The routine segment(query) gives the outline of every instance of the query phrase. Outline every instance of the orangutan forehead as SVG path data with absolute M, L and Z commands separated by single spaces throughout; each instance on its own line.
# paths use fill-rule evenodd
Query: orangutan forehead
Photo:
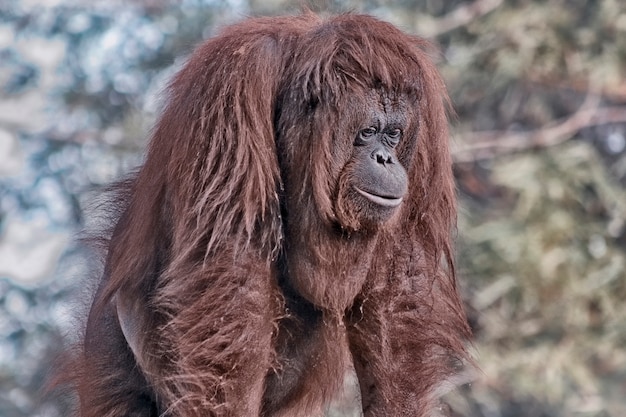
M 350 105 L 342 110 L 346 112 L 347 119 L 358 115 L 359 123 L 364 121 L 362 119 L 374 120 L 382 118 L 387 119 L 392 119 L 397 122 L 402 123 L 407 121 L 415 111 L 416 109 L 412 99 L 409 95 L 402 93 L 377 89 L 368 89 L 370 90 L 355 93 L 350 101 Z
M 409 97 L 405 94 L 396 92 L 382 91 L 372 91 L 369 93 L 373 96 L 372 100 L 376 100 L 381 109 L 386 113 L 391 112 L 406 112 L 408 108 Z

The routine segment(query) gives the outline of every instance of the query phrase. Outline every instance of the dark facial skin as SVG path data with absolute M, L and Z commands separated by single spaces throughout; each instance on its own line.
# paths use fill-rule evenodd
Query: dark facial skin
M 394 208 L 399 206 L 407 190 L 407 176 L 405 170 L 400 164 L 396 155 L 395 149 L 402 137 L 402 129 L 393 125 L 382 125 L 377 123 L 360 130 L 355 139 L 354 145 L 358 162 L 357 169 L 361 174 L 354 185 L 356 191 L 372 203 L 385 207 Z
M 349 206 L 348 211 L 358 218 L 360 225 L 368 228 L 375 227 L 388 220 L 397 212 L 408 190 L 408 179 L 407 174 L 398 157 L 398 150 L 407 148 L 405 133 L 407 121 L 405 101 L 398 99 L 391 99 L 385 95 L 376 97 L 372 94 L 368 99 L 367 109 L 354 134 L 353 139 L 349 178 L 343 185 L 341 192 L 347 197 L 345 200 Z

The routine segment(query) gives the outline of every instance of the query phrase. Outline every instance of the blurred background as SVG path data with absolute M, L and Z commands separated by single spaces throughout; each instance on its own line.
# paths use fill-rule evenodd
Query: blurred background
M 626 416 L 626 163 L 626 2 L 622 0 L 400 0 L 390 1 L 174 0 L 117 1 L 1 0 L 0 5 L 0 417 L 68 416 L 67 401 L 58 397 L 41 397 L 40 390 L 53 356 L 73 339 L 83 306 L 75 301 L 90 288 L 84 280 L 94 266 L 75 239 L 90 220 L 86 211 L 101 187 L 140 165 L 151 125 L 157 117 L 165 84 L 198 42 L 211 36 L 221 26 L 248 16 L 296 13 L 304 5 L 321 12 L 357 11 L 372 14 L 437 43 L 441 52 L 436 58 L 449 88 L 456 114 L 452 119 L 452 142 L 460 200 L 458 259 L 462 289 L 476 338 L 474 348 L 481 370 L 477 380 L 447 397 L 451 414 L 458 416 Z

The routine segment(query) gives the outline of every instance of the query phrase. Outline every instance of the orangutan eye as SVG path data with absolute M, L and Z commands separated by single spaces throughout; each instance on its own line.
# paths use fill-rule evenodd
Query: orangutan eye
M 377 128 L 370 126 L 359 131 L 357 135 L 357 137 L 354 144 L 358 146 L 359 145 L 363 145 L 367 143 L 373 139 L 376 135 L 378 132 Z
M 377 129 L 374 127 L 368 127 L 364 129 L 362 129 L 359 133 L 361 138 L 366 139 L 368 139 L 375 135 L 377 133 Z
M 385 133 L 385 136 L 390 145 L 394 147 L 398 144 L 402 136 L 402 132 L 401 129 L 396 128 L 390 130 Z
M 387 132 L 387 136 L 390 138 L 397 139 L 399 139 L 402 133 L 401 130 L 396 128 L 397 129 L 392 129 L 391 131 Z

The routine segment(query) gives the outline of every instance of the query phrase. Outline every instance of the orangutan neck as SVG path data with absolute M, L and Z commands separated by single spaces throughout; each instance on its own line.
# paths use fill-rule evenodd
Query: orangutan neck
M 363 261 L 370 259 L 377 240 L 377 235 L 365 235 L 356 233 L 349 235 L 323 227 L 309 228 L 310 233 L 302 233 L 302 230 L 287 235 L 285 245 L 286 267 L 286 278 L 297 293 L 321 309 L 335 315 L 341 315 L 352 303 L 364 284 L 371 264 Z

